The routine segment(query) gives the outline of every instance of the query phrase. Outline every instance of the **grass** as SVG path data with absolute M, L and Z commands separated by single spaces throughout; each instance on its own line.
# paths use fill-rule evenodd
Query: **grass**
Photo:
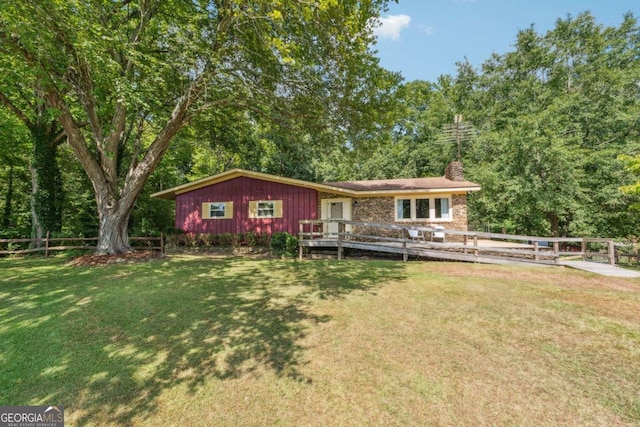
M 530 426 L 585 425 L 640 425 L 640 281 L 605 277 L 556 268 L 531 268 L 426 262 L 362 261 L 297 261 L 242 258 L 177 256 L 147 263 L 88 268 L 68 266 L 64 258 L 0 259 L 0 405 L 64 405 L 67 425 L 499 425 Z

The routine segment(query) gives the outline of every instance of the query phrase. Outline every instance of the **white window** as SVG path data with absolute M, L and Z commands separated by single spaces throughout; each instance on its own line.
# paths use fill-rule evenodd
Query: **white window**
M 430 200 L 427 198 L 416 198 L 415 201 L 415 219 L 430 219 L 429 211 L 430 213 Z
M 450 215 L 449 200 L 448 198 L 435 198 L 435 218 L 442 219 L 451 219 Z
M 260 218 L 272 218 L 274 217 L 275 207 L 275 203 L 272 201 L 268 201 L 264 202 L 258 202 L 257 207 L 257 217 Z
M 395 216 L 397 221 L 448 221 L 452 219 L 450 197 L 436 197 L 432 198 L 424 197 L 409 198 L 397 197 L 395 201 Z
M 202 219 L 229 219 L 233 218 L 233 202 L 206 202 L 202 204 Z
M 411 209 L 411 199 L 396 199 L 396 220 L 412 220 Z
M 224 218 L 226 215 L 226 203 L 211 203 L 210 206 L 210 218 Z
M 270 201 L 249 201 L 249 218 L 283 218 L 283 204 L 281 200 L 274 200 Z

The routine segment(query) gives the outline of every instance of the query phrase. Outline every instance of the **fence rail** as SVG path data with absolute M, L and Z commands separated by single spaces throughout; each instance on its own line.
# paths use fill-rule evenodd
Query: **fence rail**
M 8 255 L 25 254 L 41 252 L 48 257 L 51 251 L 80 250 L 95 250 L 98 238 L 94 237 L 85 238 L 81 237 L 51 237 L 49 231 L 44 238 L 38 238 L 28 239 L 24 238 L 18 239 L 0 239 L 0 255 Z M 164 254 L 165 246 L 165 237 L 163 233 L 160 237 L 130 237 L 129 240 L 134 250 L 157 250 Z M 12 249 L 11 245 L 29 246 L 20 248 Z M 66 243 L 79 243 L 77 244 L 64 244 Z M 93 244 L 89 243 L 96 242 Z
M 351 246 L 365 248 L 368 244 L 374 250 L 403 253 L 406 259 L 407 254 L 417 254 L 422 250 L 433 255 L 437 252 L 451 256 L 458 252 L 461 260 L 471 254 L 476 258 L 483 255 L 506 260 L 528 260 L 535 262 L 559 264 L 562 259 L 578 258 L 585 261 L 598 259 L 613 265 L 622 257 L 628 256 L 616 251 L 617 246 L 613 239 L 595 238 L 562 238 L 515 235 L 470 231 L 450 230 L 442 228 L 406 225 L 371 223 L 340 220 L 301 220 L 299 224 L 299 241 L 301 258 L 303 247 L 337 246 L 339 257 L 342 252 L 342 248 Z M 411 238 L 409 230 L 421 232 L 422 239 Z

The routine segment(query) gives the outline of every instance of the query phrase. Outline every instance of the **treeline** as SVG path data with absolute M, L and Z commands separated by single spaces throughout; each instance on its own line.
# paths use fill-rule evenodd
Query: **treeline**
M 542 35 L 532 27 L 518 32 L 512 52 L 490 57 L 478 70 L 466 62 L 459 63 L 457 74 L 441 76 L 436 83 L 410 82 L 399 91 L 401 105 L 396 123 L 387 141 L 383 141 L 374 152 L 345 167 L 336 155 L 329 163 L 335 178 L 380 178 L 394 176 L 439 175 L 448 161 L 457 156 L 456 129 L 467 179 L 483 184 L 482 191 L 472 196 L 469 210 L 472 226 L 477 229 L 490 228 L 531 235 L 625 237 L 638 236 L 638 191 L 640 140 L 640 34 L 637 18 L 628 13 L 618 27 L 602 27 L 589 12 L 558 20 L 554 29 Z M 455 114 L 462 114 L 462 124 L 454 125 Z
M 512 51 L 489 58 L 478 70 L 465 61 L 459 63 L 456 75 L 442 75 L 436 82 L 416 81 L 399 84 L 380 101 L 367 103 L 367 109 L 350 117 L 354 129 L 325 127 L 315 132 L 299 117 L 264 120 L 240 108 L 221 109 L 199 115 L 176 135 L 163 160 L 147 181 L 131 215 L 128 228 L 131 234 L 148 235 L 172 230 L 173 204 L 148 198 L 151 193 L 232 168 L 242 168 L 314 181 L 393 178 L 442 175 L 447 164 L 460 156 L 465 168 L 466 179 L 482 184 L 482 191 L 469 197 L 470 228 L 534 235 L 633 238 L 640 234 L 637 219 L 639 169 L 631 160 L 640 154 L 640 31 L 636 17 L 628 13 L 618 27 L 602 27 L 590 13 L 558 20 L 554 29 L 542 35 L 534 27 L 518 32 Z M 36 227 L 50 226 L 34 224 L 41 198 L 55 199 L 52 213 L 40 212 L 59 235 L 96 236 L 98 232 L 98 215 L 93 187 L 68 145 L 58 139 L 58 129 L 53 125 L 47 146 L 57 161 L 47 174 L 54 182 L 39 184 L 34 171 L 42 147 L 36 144 L 26 122 L 5 105 L 0 112 L 0 237 L 22 237 L 37 233 Z M 33 116 L 33 124 L 39 116 L 50 126 L 55 113 L 44 111 Z M 39 193 L 39 185 L 48 187 L 47 193 Z

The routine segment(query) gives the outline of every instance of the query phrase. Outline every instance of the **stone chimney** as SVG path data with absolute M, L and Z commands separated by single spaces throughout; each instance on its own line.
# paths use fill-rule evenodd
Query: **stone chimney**
M 464 181 L 464 169 L 462 163 L 458 161 L 454 161 L 447 166 L 445 170 L 445 178 L 454 181 Z

